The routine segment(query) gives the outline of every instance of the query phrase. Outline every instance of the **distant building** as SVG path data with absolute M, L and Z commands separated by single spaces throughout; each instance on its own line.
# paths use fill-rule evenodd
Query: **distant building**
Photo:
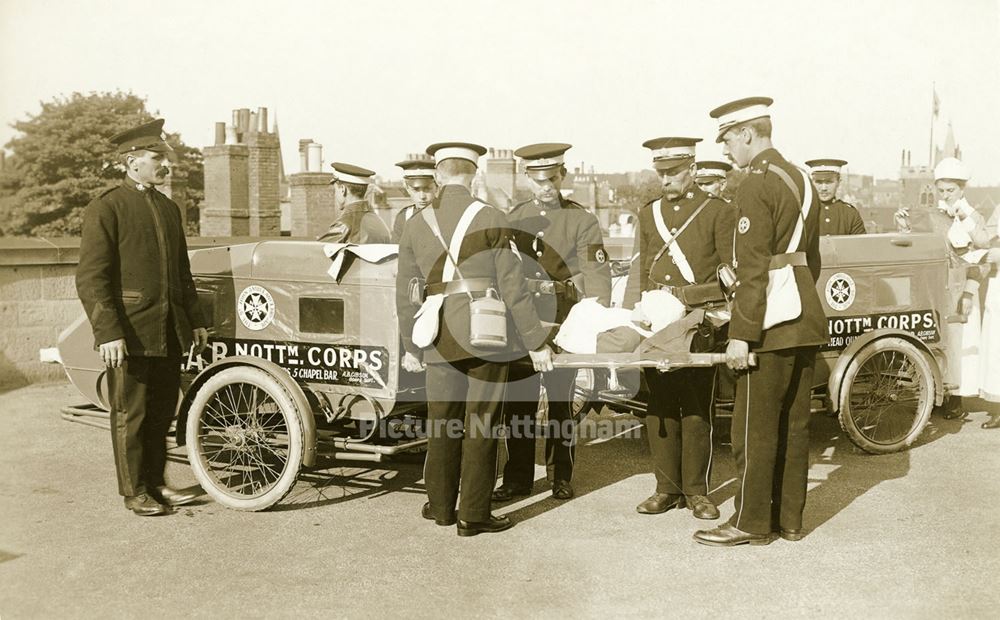
M 885 207 L 895 209 L 901 204 L 901 184 L 899 180 L 893 179 L 876 179 L 872 191 L 872 207 L 878 208 Z

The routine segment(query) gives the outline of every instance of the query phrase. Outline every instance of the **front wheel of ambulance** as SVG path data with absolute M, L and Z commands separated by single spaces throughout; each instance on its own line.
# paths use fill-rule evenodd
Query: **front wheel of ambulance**
M 229 508 L 248 511 L 259 511 L 271 507 L 287 495 L 293 486 L 300 471 L 304 453 L 301 414 L 293 399 L 284 386 L 263 370 L 246 365 L 224 369 L 210 378 L 200 387 L 191 404 L 187 422 L 188 460 L 201 486 L 217 502 Z
M 870 453 L 885 454 L 906 449 L 919 437 L 930 417 L 934 404 L 934 378 L 931 363 L 924 351 L 906 339 L 895 337 L 886 337 L 874 341 L 861 349 L 847 367 L 841 388 L 839 421 L 843 429 L 857 446 Z

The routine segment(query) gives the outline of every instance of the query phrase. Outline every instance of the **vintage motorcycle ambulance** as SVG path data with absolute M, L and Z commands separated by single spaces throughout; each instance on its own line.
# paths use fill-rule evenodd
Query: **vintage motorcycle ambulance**
M 184 363 L 177 427 L 178 445 L 187 445 L 190 464 L 204 490 L 220 504 L 239 510 L 263 510 L 279 502 L 292 488 L 302 468 L 316 465 L 318 454 L 373 461 L 422 448 L 426 442 L 419 429 L 426 410 L 422 376 L 402 371 L 395 302 L 395 247 L 356 246 L 331 258 L 329 245 L 314 241 L 272 240 L 192 251 L 191 265 L 202 305 L 212 318 L 209 346 L 199 355 L 189 354 Z M 823 270 L 817 285 L 829 321 L 830 341 L 819 354 L 816 393 L 826 395 L 849 437 L 864 450 L 880 454 L 906 448 L 917 438 L 948 389 L 948 323 L 955 321 L 953 300 L 960 284 L 943 239 L 929 234 L 879 234 L 822 238 Z M 91 328 L 83 315 L 60 337 L 60 358 L 72 382 L 96 406 L 107 410 L 105 368 L 94 350 Z M 641 412 L 642 400 L 607 394 L 606 365 L 580 371 L 573 404 L 581 414 L 603 400 Z

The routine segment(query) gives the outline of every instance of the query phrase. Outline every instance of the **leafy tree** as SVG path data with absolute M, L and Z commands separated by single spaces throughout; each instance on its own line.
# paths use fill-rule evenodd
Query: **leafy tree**
M 641 207 L 662 194 L 662 185 L 657 175 L 650 171 L 644 171 L 635 175 L 630 175 L 629 181 L 613 186 L 614 191 L 615 203 L 632 211 L 638 213 Z
M 108 137 L 154 118 L 146 108 L 146 101 L 134 94 L 119 92 L 76 94 L 42 103 L 38 114 L 11 124 L 20 134 L 4 145 L 13 153 L 0 175 L 0 235 L 75 236 L 80 234 L 84 208 L 94 196 L 120 182 L 124 169 Z M 177 134 L 167 134 L 167 140 L 176 151 L 177 159 L 174 171 L 188 178 L 188 203 L 198 205 L 203 195 L 204 180 L 201 151 L 183 144 Z

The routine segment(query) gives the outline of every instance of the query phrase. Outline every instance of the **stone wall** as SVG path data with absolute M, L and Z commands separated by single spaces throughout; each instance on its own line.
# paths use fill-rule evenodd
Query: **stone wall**
M 37 381 L 57 380 L 66 377 L 60 365 L 40 362 L 38 350 L 56 346 L 61 332 L 84 312 L 75 289 L 75 273 L 79 255 L 79 239 L 71 238 L 38 239 L 0 238 L 0 391 Z M 189 249 L 258 241 L 252 238 L 188 238 Z
M 60 332 L 82 313 L 82 306 L 77 298 L 74 279 L 79 241 L 74 239 L 0 239 L 0 351 L 0 390 L 36 381 L 57 379 L 65 376 L 59 364 L 47 364 L 39 362 L 39 349 L 56 346 Z

